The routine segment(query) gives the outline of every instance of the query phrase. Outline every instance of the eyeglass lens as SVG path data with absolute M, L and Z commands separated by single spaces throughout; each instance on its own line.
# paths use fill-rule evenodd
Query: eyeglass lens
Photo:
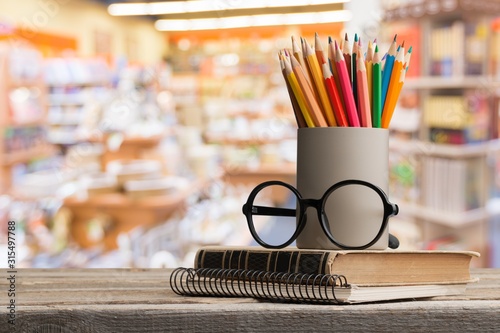
M 326 196 L 324 202 L 325 221 L 326 231 L 330 233 L 333 238 L 342 243 L 349 246 L 362 246 L 372 241 L 380 230 L 384 216 L 384 205 L 379 195 L 372 189 L 366 186 L 358 185 L 348 185 L 337 189 Z M 275 212 L 263 215 L 252 214 L 252 220 L 256 232 L 263 242 L 272 246 L 279 246 L 290 240 L 297 228 L 297 216 L 301 215 L 301 211 L 296 211 L 294 215 L 290 212 L 299 208 L 298 199 L 293 191 L 284 186 L 278 185 L 270 185 L 258 192 L 254 200 L 253 206 L 284 208 L 288 209 L 289 214 L 276 214 L 280 216 L 272 216 Z M 309 208 L 305 211 L 307 218 L 305 228 L 315 228 L 314 234 L 323 235 L 323 231 L 318 221 L 318 214 L 314 208 Z M 356 230 L 355 235 L 351 230 Z
M 253 206 L 262 207 L 271 207 L 283 209 L 287 209 L 289 213 L 287 217 L 282 214 L 278 216 L 268 215 L 259 215 L 253 214 L 252 218 L 255 229 L 258 235 L 265 243 L 273 246 L 277 246 L 286 243 L 292 236 L 296 230 L 297 198 L 294 192 L 284 186 L 278 185 L 272 185 L 264 188 L 256 195 Z

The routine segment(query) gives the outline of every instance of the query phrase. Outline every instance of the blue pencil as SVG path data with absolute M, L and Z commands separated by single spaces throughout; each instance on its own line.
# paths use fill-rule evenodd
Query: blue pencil
M 395 59 L 397 52 L 396 41 L 397 35 L 395 35 L 393 41 L 390 46 L 388 53 L 387 51 L 384 67 L 382 73 L 382 81 L 381 98 L 382 110 L 384 105 L 390 80 Z

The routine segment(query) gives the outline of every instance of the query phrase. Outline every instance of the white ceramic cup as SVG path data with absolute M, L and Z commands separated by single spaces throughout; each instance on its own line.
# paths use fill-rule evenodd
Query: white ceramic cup
M 312 199 L 318 199 L 322 197 L 326 190 L 334 184 L 343 180 L 354 179 L 366 181 L 378 186 L 388 195 L 388 130 L 377 128 L 330 127 L 326 128 L 304 128 L 298 129 L 297 151 L 297 188 L 303 198 Z M 328 217 L 330 229 L 334 237 L 343 244 L 350 246 L 362 246 L 369 243 L 380 228 L 384 209 L 380 197 L 372 190 L 368 190 L 361 186 L 349 186 L 336 194 L 325 208 Z M 305 228 L 295 241 L 298 248 L 326 249 L 340 249 L 327 238 L 320 225 L 316 211 L 311 207 L 307 209 L 307 222 Z M 388 248 L 388 227 L 386 227 L 382 237 L 368 249 L 373 250 L 382 250 Z

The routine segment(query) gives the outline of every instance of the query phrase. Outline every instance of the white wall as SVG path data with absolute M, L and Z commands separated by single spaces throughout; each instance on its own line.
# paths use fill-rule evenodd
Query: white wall
M 366 46 L 367 41 L 378 37 L 379 33 L 379 27 L 381 19 L 381 6 L 379 0 L 352 0 L 344 4 L 345 8 L 352 12 L 352 20 L 345 23 L 345 30 L 348 34 L 350 39 L 353 37 L 356 32 L 362 39 Z

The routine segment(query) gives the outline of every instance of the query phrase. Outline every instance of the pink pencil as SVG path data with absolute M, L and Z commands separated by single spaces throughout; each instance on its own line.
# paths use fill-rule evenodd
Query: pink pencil
M 357 59 L 357 89 L 358 103 L 360 117 L 361 127 L 372 127 L 370 103 L 366 70 L 363 54 L 362 54 L 361 50 L 358 50 Z
M 344 97 L 345 109 L 349 123 L 350 127 L 360 127 L 360 124 L 357 112 L 356 104 L 354 98 L 352 89 L 351 82 L 344 58 L 342 52 L 335 40 L 335 63 L 338 73 L 339 77 L 339 81 L 343 97 Z

